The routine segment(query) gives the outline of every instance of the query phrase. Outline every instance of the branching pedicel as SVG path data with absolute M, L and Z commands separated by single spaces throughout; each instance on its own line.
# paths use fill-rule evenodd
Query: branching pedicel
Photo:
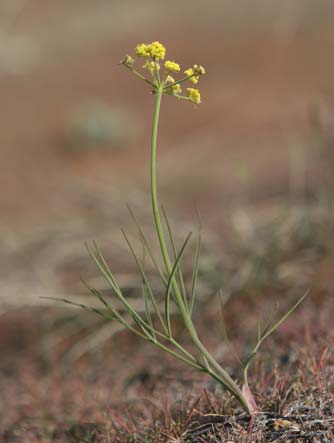
M 64 299 L 62 301 L 94 312 L 108 319 L 119 322 L 126 328 L 138 336 L 154 344 L 159 348 L 192 367 L 209 375 L 233 395 L 240 403 L 246 412 L 251 415 L 259 411 L 257 407 L 248 383 L 248 368 L 263 341 L 286 319 L 301 302 L 305 296 L 300 299 L 278 322 L 274 323 L 272 316 L 264 330 L 259 332 L 257 344 L 243 366 L 243 384 L 242 389 L 229 375 L 205 347 L 199 338 L 192 319 L 201 247 L 201 231 L 199 226 L 198 232 L 192 277 L 191 288 L 188 292 L 185 286 L 182 269 L 182 258 L 191 236 L 191 232 L 186 238 L 181 248 L 177 251 L 172 230 L 165 212 L 159 209 L 156 180 L 156 160 L 157 138 L 160 106 L 163 94 L 190 101 L 196 105 L 201 104 L 201 96 L 198 89 L 186 88 L 186 95 L 182 95 L 182 88 L 186 81 L 196 85 L 206 69 L 199 65 L 186 69 L 180 79 L 176 79 L 172 76 L 181 73 L 180 64 L 170 60 L 164 62 L 166 50 L 162 44 L 156 41 L 149 44 L 138 44 L 136 48 L 137 60 L 127 54 L 121 64 L 150 86 L 155 97 L 155 106 L 151 142 L 150 176 L 153 217 L 164 266 L 162 270 L 134 215 L 130 212 L 144 246 L 152 261 L 164 287 L 164 305 L 161 309 L 144 269 L 143 264 L 136 254 L 132 245 L 124 232 L 124 236 L 138 267 L 142 282 L 142 291 L 145 310 L 144 315 L 137 311 L 125 297 L 105 259 L 94 242 L 94 248 L 87 247 L 90 254 L 97 267 L 109 284 L 115 296 L 119 300 L 130 317 L 131 322 L 118 310 L 114 307 L 112 300 L 107 299 L 95 288 L 87 288 L 102 302 L 102 308 L 98 309 Z M 186 349 L 173 334 L 171 319 L 171 306 L 173 302 L 195 348 L 195 353 Z M 143 61 L 142 69 L 138 70 L 135 65 L 137 61 Z M 171 246 L 172 256 L 168 252 L 166 237 Z M 167 238 L 161 219 L 161 214 L 165 223 Z

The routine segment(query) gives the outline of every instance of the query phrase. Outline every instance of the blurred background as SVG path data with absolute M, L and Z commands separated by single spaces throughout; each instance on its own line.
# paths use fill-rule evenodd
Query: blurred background
M 114 333 L 86 315 L 79 316 L 50 301 L 42 300 L 42 296 L 67 297 L 88 295 L 80 282 L 80 276 L 99 287 L 104 287 L 85 250 L 83 242 L 96 239 L 109 257 L 122 285 L 132 293 L 138 286 L 132 261 L 119 230 L 124 226 L 135 239 L 135 232 L 126 208 L 127 203 L 134 210 L 148 235 L 155 241 L 150 215 L 148 163 L 153 100 L 148 88 L 118 64 L 126 54 L 133 54 L 136 43 L 160 40 L 167 48 L 168 58 L 178 61 L 185 68 L 197 63 L 206 67 L 207 75 L 200 80 L 202 104 L 196 108 L 188 103 L 166 96 L 163 102 L 159 138 L 158 165 L 160 197 L 181 240 L 195 223 L 195 206 L 201 211 L 204 228 L 201 296 L 209 297 L 222 287 L 228 297 L 248 291 L 263 294 L 264 288 L 273 292 L 295 293 L 313 284 L 322 290 L 333 287 L 333 254 L 334 78 L 334 3 L 330 0 L 214 0 L 210 1 L 108 0 L 1 0 L 0 11 L 0 332 L 3 368 L 18 366 L 25 358 L 33 360 L 31 374 L 35 371 L 36 356 L 48 367 L 69 351 L 71 362 L 104 345 Z M 36 402 L 35 392 L 28 398 L 11 391 L 12 413 L 3 420 L 3 426 L 10 426 Z M 0 383 L 8 386 L 10 375 L 3 373 Z

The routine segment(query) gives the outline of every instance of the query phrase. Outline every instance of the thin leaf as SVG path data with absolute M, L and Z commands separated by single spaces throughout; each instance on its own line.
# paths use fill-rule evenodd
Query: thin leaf
M 263 340 L 267 338 L 270 335 L 287 319 L 297 308 L 303 301 L 308 295 L 310 291 L 308 290 L 296 303 L 273 327 L 269 329 L 263 337 Z
M 226 327 L 225 322 L 224 310 L 223 291 L 221 290 L 217 292 L 220 299 L 221 312 L 221 316 L 222 330 L 224 340 L 227 345 L 229 350 L 237 362 L 242 366 L 243 366 L 239 356 L 238 355 L 232 345 L 229 338 Z
M 176 246 L 171 227 L 166 213 L 163 206 L 161 206 L 162 211 L 163 215 L 167 228 L 174 257 L 174 260 L 176 260 L 178 255 L 177 253 Z M 181 287 L 183 297 L 185 304 L 186 307 L 187 305 L 187 299 L 184 281 L 181 265 L 178 266 L 178 271 Z
M 309 293 L 309 291 L 307 291 L 292 307 L 275 325 L 270 328 L 264 333 L 262 333 L 262 335 L 260 339 L 247 359 L 244 365 L 244 378 L 246 381 L 246 385 L 247 383 L 247 373 L 250 362 L 251 362 L 257 353 L 261 345 L 264 341 L 267 338 L 288 318 L 303 301 Z
M 117 313 L 116 309 L 114 308 L 112 304 L 107 302 L 100 292 L 94 288 L 90 287 L 86 281 L 84 281 L 81 277 L 81 281 L 88 290 L 104 304 L 108 310 L 114 314 Z
M 100 262 L 95 255 L 91 250 L 88 245 L 86 245 L 87 249 L 91 256 L 93 260 L 102 274 L 110 284 L 116 293 L 116 294 L 123 304 L 125 308 L 129 314 L 140 328 L 142 329 L 144 333 L 147 333 L 146 326 L 146 322 L 142 318 L 134 309 L 128 301 L 124 297 L 121 290 L 117 284 L 115 278 L 111 272 L 102 254 L 94 241 L 94 245 L 101 261 Z
M 171 336 L 170 312 L 170 301 L 172 285 L 174 278 L 174 276 L 178 268 L 179 264 L 192 233 L 189 233 L 185 241 L 182 246 L 180 251 L 177 257 L 169 277 L 167 286 L 166 290 L 165 301 L 165 317 L 169 336 Z M 176 299 L 175 301 L 178 306 L 178 302 Z
M 146 286 L 148 290 L 152 304 L 154 310 L 165 332 L 167 332 L 167 329 L 160 312 L 154 295 L 148 280 L 145 272 L 127 236 L 124 230 L 122 228 L 121 230 L 123 235 L 133 256 L 135 260 L 141 275 L 142 279 Z
M 91 287 L 82 279 L 81 280 L 82 282 L 90 292 L 104 304 L 109 311 L 110 311 L 117 321 L 127 328 L 130 329 L 129 324 L 125 321 L 121 315 L 114 307 L 111 303 L 106 301 L 106 300 L 101 293 L 101 292 L 96 289 Z
M 114 320 L 115 318 L 111 316 L 104 313 L 98 309 L 95 308 L 78 302 L 74 302 L 67 299 L 54 297 L 40 297 L 43 299 L 47 299 L 57 301 L 74 306 L 79 307 L 86 310 L 97 314 L 101 316 L 110 320 Z
M 88 244 L 89 243 L 85 243 L 85 246 L 89 254 L 96 266 L 100 272 L 102 274 L 116 294 L 119 295 L 121 292 L 116 282 L 115 278 L 106 264 L 105 261 L 102 261 L 102 265 L 100 262 Z M 97 243 L 93 242 L 95 248 L 97 248 L 96 244 Z
M 279 307 L 279 303 L 275 303 L 275 305 L 271 312 L 266 325 L 260 337 L 264 336 L 269 330 L 271 326 L 275 316 L 277 312 Z
M 149 307 L 147 291 L 147 287 L 145 281 L 143 281 L 142 284 L 142 290 L 144 298 L 145 310 L 146 320 L 147 322 L 151 327 L 153 334 L 154 339 L 156 340 L 156 336 L 154 328 L 150 311 Z
M 203 367 L 192 355 L 190 359 L 185 357 L 184 357 L 163 344 L 164 343 L 157 342 L 156 345 L 157 346 L 166 352 L 170 354 L 176 358 L 194 368 L 201 370 L 203 369 Z
M 190 309 L 189 307 L 190 314 L 192 314 L 196 292 L 197 276 L 198 278 L 199 263 L 201 248 L 201 233 L 202 227 L 199 212 L 198 215 L 198 227 L 197 234 L 196 247 L 195 260 L 193 272 L 192 277 L 192 285 L 190 303 Z
M 258 319 L 257 324 L 257 340 L 259 341 L 261 339 L 262 333 L 261 323 L 261 319 Z
M 129 206 L 127 206 L 129 212 L 131 216 L 136 227 L 140 237 L 148 253 L 149 254 L 153 264 L 161 279 L 165 287 L 167 286 L 167 281 L 162 272 L 155 257 L 143 232 L 137 219 Z

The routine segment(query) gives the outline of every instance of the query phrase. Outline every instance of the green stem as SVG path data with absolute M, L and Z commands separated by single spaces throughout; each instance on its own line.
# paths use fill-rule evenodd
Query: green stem
M 162 96 L 163 92 L 163 88 L 158 88 L 156 91 L 156 101 L 154 114 L 153 121 L 152 136 L 151 141 L 151 162 L 150 166 L 151 180 L 151 196 L 153 213 L 154 221 L 156 228 L 159 241 L 160 247 L 167 272 L 170 273 L 171 268 L 172 268 L 167 249 L 163 231 L 159 212 L 159 208 L 157 195 L 156 174 L 156 155 L 158 127 L 160 110 Z
M 215 370 L 208 373 L 215 378 L 229 391 L 237 398 L 247 413 L 252 414 L 253 410 L 252 406 L 248 401 L 237 384 L 219 364 L 207 350 L 201 342 L 188 312 L 175 278 L 173 278 L 172 283 L 175 298 L 187 330 L 194 344 L 201 354 Z M 157 193 L 156 174 L 156 162 L 157 140 L 159 118 L 162 95 L 164 91 L 164 85 L 160 85 L 156 90 L 156 101 L 153 122 L 151 145 L 151 162 L 150 166 L 151 180 L 151 195 L 153 215 L 158 238 L 163 259 L 168 276 L 170 276 L 172 271 L 172 265 L 170 260 L 160 217 Z

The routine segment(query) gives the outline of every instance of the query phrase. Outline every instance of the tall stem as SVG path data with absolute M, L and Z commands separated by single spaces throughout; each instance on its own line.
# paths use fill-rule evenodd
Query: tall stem
M 163 91 L 162 87 L 156 90 L 156 101 L 153 122 L 151 142 L 151 162 L 150 166 L 151 184 L 151 195 L 153 214 L 158 237 L 161 250 L 167 273 L 171 273 L 170 272 L 172 268 L 168 253 L 160 216 L 159 209 L 157 193 L 156 176 L 156 162 L 157 140 L 159 118 L 161 102 Z
M 218 363 L 208 351 L 202 343 L 199 338 L 180 291 L 176 280 L 173 277 L 172 285 L 176 301 L 181 313 L 184 322 L 188 332 L 194 344 L 201 354 L 214 369 L 205 371 L 218 380 L 229 391 L 237 398 L 247 413 L 252 414 L 253 410 L 252 406 L 248 401 L 237 384 Z M 157 140 L 159 118 L 161 102 L 163 91 L 163 86 L 156 88 L 156 100 L 153 121 L 151 144 L 151 162 L 150 166 L 151 180 L 151 195 L 153 215 L 158 238 L 163 259 L 168 276 L 171 275 L 172 267 L 168 252 L 160 217 L 157 193 L 156 172 L 156 162 Z

